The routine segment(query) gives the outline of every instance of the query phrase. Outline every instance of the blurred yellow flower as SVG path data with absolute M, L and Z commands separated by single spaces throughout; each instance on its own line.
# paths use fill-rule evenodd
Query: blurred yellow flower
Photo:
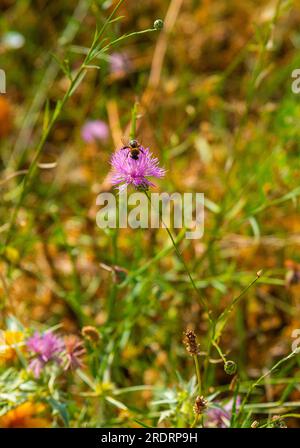
M 5 255 L 9 261 L 13 263 L 17 263 L 19 261 L 20 257 L 20 255 L 17 249 L 13 247 L 9 246 L 8 245 L 5 249 Z
M 4 362 L 11 361 L 15 360 L 17 357 L 17 353 L 16 348 L 23 349 L 23 345 L 24 335 L 21 331 L 16 331 L 9 330 L 5 331 L 0 331 L 0 362 Z
M 114 390 L 114 386 L 112 383 L 108 382 L 103 382 L 96 385 L 96 390 L 97 396 L 103 396 L 110 395 L 108 394 Z
M 0 428 L 27 428 L 50 427 L 50 421 L 45 418 L 35 416 L 45 410 L 45 405 L 38 403 L 26 402 L 7 412 L 7 413 L 0 417 Z

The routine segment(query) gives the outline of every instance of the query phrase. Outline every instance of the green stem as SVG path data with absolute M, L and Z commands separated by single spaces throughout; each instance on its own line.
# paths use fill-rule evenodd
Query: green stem
M 164 248 L 159 252 L 152 258 L 147 261 L 141 266 L 137 269 L 128 274 L 126 278 L 122 283 L 118 284 L 118 288 L 121 289 L 127 286 L 133 280 L 144 273 L 148 270 L 150 266 L 158 262 L 163 258 L 169 254 L 173 249 L 173 245 Z M 183 228 L 182 230 L 178 235 L 176 238 L 175 243 L 177 244 L 181 242 L 184 237 L 185 231 Z
M 214 347 L 215 347 L 219 354 L 221 358 L 225 365 L 226 361 L 226 358 L 223 353 L 221 349 L 218 344 L 214 341 L 212 343 Z
M 137 113 L 137 103 L 136 101 L 132 109 L 131 116 L 131 122 L 130 135 L 129 133 L 130 139 L 135 139 L 136 137 L 136 131 Z
M 216 328 L 214 334 L 214 341 L 218 341 L 228 321 L 228 319 L 233 310 L 235 306 L 243 297 L 246 293 L 257 281 L 260 277 L 262 273 L 262 271 L 258 271 L 256 276 L 254 280 L 242 290 L 240 294 L 235 298 L 232 301 L 225 309 L 218 318 L 216 322 Z
M 169 236 L 179 260 L 182 264 L 189 278 L 192 285 L 198 296 L 203 307 L 208 314 L 209 321 L 211 322 L 211 319 L 209 314 L 209 310 L 207 304 L 205 300 L 202 296 L 194 281 L 192 276 L 184 259 L 178 248 L 173 236 L 170 230 L 165 224 L 162 218 L 162 214 L 161 209 L 159 213 L 160 215 L 160 219 L 166 230 Z M 148 193 L 148 191 L 144 191 L 149 201 L 150 205 L 152 205 L 151 203 L 151 199 Z
M 259 429 L 264 428 L 268 428 L 270 425 L 270 423 L 273 424 L 282 420 L 286 418 L 300 418 L 300 414 L 294 413 L 287 413 L 289 414 L 284 414 L 273 419 L 272 421 L 262 425 L 258 426 Z
M 197 413 L 195 417 L 195 418 L 191 426 L 189 427 L 191 428 L 195 428 L 197 425 L 199 419 L 199 415 Z
M 202 394 L 202 388 L 201 371 L 199 361 L 199 359 L 197 355 L 193 355 L 195 365 L 197 381 L 198 385 L 198 394 L 201 398 Z M 203 426 L 203 415 L 196 414 L 195 419 L 191 427 L 195 427 L 197 424 L 200 417 L 200 424 L 202 428 Z
M 139 31 L 126 34 L 118 38 L 111 42 L 101 49 L 101 52 L 105 52 L 111 48 L 113 46 L 131 37 L 135 36 L 140 35 L 151 32 L 157 32 L 157 30 L 153 28 L 149 28 L 149 29 Z M 98 54 L 94 55 L 97 56 L 97 55 Z
M 165 228 L 170 238 L 173 245 L 178 258 L 182 264 L 189 278 L 191 283 L 199 298 L 201 303 L 205 310 L 208 314 L 210 320 L 209 311 L 205 300 L 202 296 L 197 287 L 191 274 L 183 257 L 178 248 L 171 232 L 169 228 L 165 226 Z M 148 199 L 150 200 L 150 199 L 147 194 Z
M 176 243 L 170 230 L 163 221 L 162 216 L 161 209 L 160 211 L 160 218 L 170 238 L 178 258 L 182 264 L 190 280 L 193 287 L 196 291 L 202 305 L 207 312 L 210 324 L 212 324 L 210 317 L 208 308 L 206 302 L 200 293 L 187 266 L 187 265 L 178 248 Z M 195 366 L 198 385 L 198 393 L 201 397 L 202 391 L 201 372 L 199 362 L 198 355 L 193 355 Z M 197 414 L 191 427 L 195 427 L 198 421 L 199 416 Z M 151 206 L 151 200 L 147 191 L 145 193 Z M 203 426 L 203 416 L 201 416 L 201 426 Z
M 193 355 L 194 360 L 195 364 L 196 373 L 198 385 L 198 395 L 201 396 L 202 392 L 201 372 L 199 362 L 198 356 L 197 355 Z
M 107 322 L 109 325 L 112 319 L 113 319 L 115 308 L 115 304 L 118 290 L 117 285 L 115 279 L 113 279 L 109 297 L 108 304 L 108 309 Z M 112 251 L 113 253 L 112 264 L 115 265 L 118 263 L 118 251 L 117 242 L 118 236 L 117 229 L 113 229 L 112 242 Z
M 296 349 L 288 355 L 280 360 L 268 371 L 260 377 L 255 382 L 251 384 L 238 412 L 237 417 L 238 418 L 239 418 L 243 411 L 245 406 L 253 391 L 260 383 L 262 380 L 274 372 L 279 367 L 284 363 L 292 358 L 296 355 L 299 354 L 299 349 Z
M 81 66 L 78 70 L 62 100 L 56 104 L 56 108 L 47 127 L 43 132 L 32 161 L 29 168 L 28 172 L 26 173 L 22 182 L 22 191 L 12 214 L 9 225 L 8 232 L 3 245 L 4 249 L 8 245 L 12 236 L 18 213 L 22 205 L 24 199 L 28 191 L 29 191 L 30 183 L 37 169 L 38 160 L 48 138 L 61 113 L 63 108 L 68 100 L 73 94 L 85 75 L 89 62 L 96 57 L 99 52 L 105 52 L 112 46 L 132 36 L 142 34 L 147 32 L 156 31 L 155 29 L 144 30 L 127 34 L 116 39 L 98 51 L 100 37 L 103 35 L 106 29 L 111 22 L 118 9 L 125 0 L 119 0 L 112 12 L 100 30 L 95 33 L 92 44 Z

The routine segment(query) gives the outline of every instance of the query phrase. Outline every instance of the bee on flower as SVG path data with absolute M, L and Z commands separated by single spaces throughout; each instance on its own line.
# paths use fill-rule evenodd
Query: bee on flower
M 159 160 L 153 156 L 149 149 L 142 146 L 135 140 L 131 140 L 128 145 L 124 146 L 115 152 L 111 158 L 112 172 L 111 180 L 112 184 L 118 186 L 120 191 L 124 190 L 127 186 L 132 185 L 138 190 L 147 190 L 151 186 L 156 186 L 148 179 L 152 177 L 159 178 L 165 177 L 165 170 L 159 166 Z

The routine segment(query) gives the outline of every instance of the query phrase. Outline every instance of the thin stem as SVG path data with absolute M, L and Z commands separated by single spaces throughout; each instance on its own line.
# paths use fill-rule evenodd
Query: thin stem
M 197 379 L 198 385 L 198 395 L 201 396 L 202 392 L 201 372 L 199 363 L 199 359 L 197 355 L 193 355 L 195 366 Z
M 22 165 L 22 163 L 25 159 L 27 148 L 36 144 L 36 137 L 33 133 L 34 127 L 38 121 L 40 109 L 41 109 L 47 95 L 47 93 L 59 71 L 59 67 L 56 60 L 52 59 L 52 55 L 45 55 L 45 65 L 47 67 L 38 89 L 34 89 L 34 97 L 25 117 L 18 136 L 13 148 L 8 165 L 14 168 Z M 71 44 L 78 31 L 81 27 L 81 24 L 85 17 L 92 2 L 91 0 L 80 0 L 75 8 L 74 12 L 61 35 L 58 39 L 54 52 L 56 53 L 67 44 Z M 33 137 L 31 145 L 28 144 Z
M 197 381 L 198 385 L 198 394 L 201 398 L 202 394 L 202 388 L 201 371 L 199 361 L 199 359 L 197 355 L 193 355 L 195 365 Z M 195 419 L 191 427 L 195 427 L 197 424 L 200 417 L 200 423 L 202 428 L 203 426 L 203 415 L 196 414 Z
M 97 41 L 102 36 L 110 22 L 122 4 L 125 0 L 119 0 L 117 4 L 116 5 L 108 18 L 105 22 L 100 31 L 97 35 Z
M 136 101 L 132 109 L 131 116 L 131 122 L 130 135 L 130 139 L 135 139 L 136 137 L 136 131 L 137 113 L 137 103 Z
M 199 291 L 187 266 L 187 265 L 178 248 L 176 243 L 170 230 L 163 221 L 161 210 L 160 212 L 160 218 L 170 238 L 176 253 L 179 259 L 183 265 L 186 272 L 187 273 L 193 287 L 197 293 L 197 294 L 200 299 L 201 303 L 206 311 L 207 311 L 210 324 L 212 323 L 209 315 L 209 311 L 206 303 Z M 195 366 L 198 385 L 198 393 L 201 397 L 202 391 L 201 372 L 199 362 L 198 355 L 193 355 Z M 196 415 L 193 423 L 190 427 L 195 427 L 198 421 L 199 415 Z M 151 200 L 147 191 L 145 193 L 151 205 Z M 203 416 L 201 416 L 201 426 L 203 426 Z
M 243 411 L 246 404 L 254 389 L 259 385 L 262 380 L 271 374 L 277 369 L 284 363 L 294 357 L 295 355 L 299 354 L 299 350 L 298 348 L 292 352 L 288 355 L 277 362 L 273 367 L 260 377 L 253 383 L 251 384 L 238 412 L 237 417 L 237 418 L 240 416 Z
M 226 361 L 226 358 L 223 353 L 221 349 L 218 344 L 214 341 L 212 343 L 214 347 L 215 347 L 219 354 L 221 358 L 225 365 Z
M 182 264 L 189 278 L 191 283 L 197 294 L 203 307 L 208 314 L 209 321 L 211 322 L 211 319 L 209 313 L 208 307 L 205 300 L 202 296 L 194 281 L 192 276 L 184 259 L 178 248 L 178 247 L 170 230 L 163 221 L 162 216 L 161 209 L 159 213 L 161 221 L 165 228 L 170 238 L 173 245 L 178 258 Z M 151 200 L 147 191 L 144 191 L 151 205 Z
M 69 87 L 61 102 L 56 104 L 57 106 L 52 116 L 52 118 L 47 128 L 43 133 L 32 161 L 28 170 L 23 179 L 22 192 L 20 196 L 11 218 L 9 226 L 9 230 L 5 242 L 4 247 L 7 246 L 11 238 L 13 230 L 16 220 L 17 216 L 23 201 L 28 191 L 29 182 L 36 172 L 38 159 L 49 135 L 61 112 L 63 107 L 67 101 L 73 88 L 82 74 L 84 69 L 81 67 Z
M 165 228 L 171 240 L 174 247 L 175 251 L 185 270 L 188 276 L 193 287 L 197 293 L 202 305 L 207 312 L 209 312 L 207 305 L 204 299 L 200 293 L 198 288 L 197 287 L 189 270 L 185 261 L 176 244 L 172 234 L 169 228 L 165 226 Z
M 231 304 L 227 307 L 225 309 L 222 313 L 218 318 L 216 322 L 216 329 L 214 335 L 214 341 L 217 341 L 220 337 L 223 330 L 228 320 L 229 316 L 233 310 L 235 306 L 242 298 L 245 294 L 256 282 L 260 277 L 262 273 L 262 271 L 258 271 L 256 276 L 254 280 L 248 285 L 244 288 L 238 296 L 232 300 Z
M 213 321 L 210 316 L 209 310 L 205 300 L 200 293 L 195 283 L 186 263 L 180 252 L 176 243 L 170 230 L 163 221 L 161 210 L 160 213 L 160 218 L 170 238 L 178 258 L 182 264 L 189 278 L 192 285 L 198 296 L 203 307 L 207 313 L 209 321 L 210 327 L 214 327 Z M 201 381 L 201 377 L 199 361 L 196 355 L 194 358 L 196 370 L 198 385 L 199 391 L 199 395 L 201 395 L 202 387 Z M 151 200 L 147 191 L 144 191 L 150 203 L 151 205 Z
M 99 40 L 112 20 L 112 19 L 121 5 L 126 0 L 119 0 L 109 17 L 105 22 L 100 31 L 95 33 L 92 44 L 81 66 L 78 70 L 75 76 L 71 81 L 70 85 L 62 100 L 58 102 L 47 128 L 43 132 L 32 161 L 29 168 L 28 172 L 26 173 L 22 182 L 22 191 L 12 214 L 9 225 L 7 235 L 5 239 L 3 247 L 7 246 L 12 236 L 18 213 L 25 197 L 29 189 L 30 184 L 30 180 L 34 177 L 37 167 L 38 160 L 46 142 L 57 120 L 61 113 L 63 108 L 68 100 L 72 95 L 86 74 L 86 70 L 89 62 L 97 56 L 101 52 L 105 52 L 112 46 L 132 36 L 142 34 L 147 32 L 156 31 L 155 29 L 144 30 L 127 34 L 116 39 L 98 51 L 99 45 Z
M 269 422 L 265 424 L 258 426 L 259 429 L 264 428 L 266 428 L 270 426 L 270 423 L 273 424 L 277 422 L 279 422 L 286 418 L 300 418 L 300 414 L 294 413 L 287 413 L 289 414 L 284 414 L 277 417 L 274 417 L 271 422 Z
M 118 290 L 116 282 L 114 278 L 112 278 L 111 290 L 109 295 L 108 306 L 107 323 L 110 324 L 114 314 L 115 308 L 115 304 Z M 116 265 L 118 262 L 118 252 L 117 243 L 118 235 L 117 230 L 116 228 L 113 232 L 112 239 L 112 250 L 113 254 L 112 261 L 112 265 Z
M 126 34 L 120 37 L 109 43 L 104 47 L 101 50 L 101 52 L 105 52 L 113 46 L 120 43 L 128 38 L 135 36 L 140 35 L 151 32 L 157 32 L 157 30 L 153 28 L 149 28 L 149 29 L 139 31 Z
M 168 246 L 164 248 L 159 252 L 152 258 L 145 262 L 144 264 L 134 271 L 131 272 L 122 283 L 118 284 L 118 288 L 121 289 L 125 287 L 133 280 L 139 276 L 146 272 L 151 265 L 156 263 L 171 252 L 173 249 L 173 244 L 172 246 Z M 180 243 L 184 237 L 185 232 L 184 228 L 178 235 L 175 240 L 176 244 Z
M 189 427 L 191 428 L 195 428 L 197 425 L 199 419 L 199 415 L 197 414 L 196 413 L 195 418 L 191 426 Z

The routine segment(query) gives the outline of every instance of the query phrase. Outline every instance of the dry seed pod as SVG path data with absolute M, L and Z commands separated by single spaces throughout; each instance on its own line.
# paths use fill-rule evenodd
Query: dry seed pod
M 91 326 L 86 326 L 84 327 L 83 327 L 81 332 L 83 337 L 93 342 L 98 342 L 100 338 L 100 336 L 98 331 L 95 327 Z
M 202 396 L 197 396 L 193 409 L 195 414 L 197 415 L 201 415 L 207 409 L 207 405 L 208 403 L 206 399 Z
M 195 332 L 192 330 L 187 330 L 186 332 L 185 330 L 183 342 L 185 346 L 187 351 L 190 355 L 194 356 L 199 354 L 199 345 L 197 342 L 197 338 Z

